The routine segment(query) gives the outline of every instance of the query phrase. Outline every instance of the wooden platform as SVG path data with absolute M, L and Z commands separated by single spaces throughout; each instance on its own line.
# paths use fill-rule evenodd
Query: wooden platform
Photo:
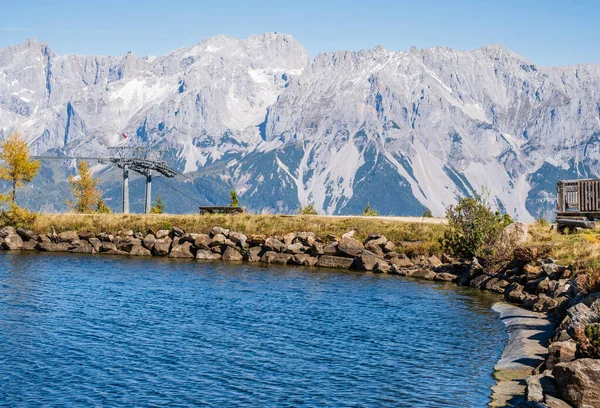
M 200 213 L 201 214 L 213 214 L 217 213 L 222 214 L 234 214 L 243 213 L 244 211 L 245 210 L 241 207 L 225 206 L 220 207 L 216 206 L 208 206 L 204 207 L 199 207 Z

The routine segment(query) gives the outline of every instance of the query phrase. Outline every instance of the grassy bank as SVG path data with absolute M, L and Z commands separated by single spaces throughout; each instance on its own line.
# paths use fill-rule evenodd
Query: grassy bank
M 600 229 L 598 228 L 567 234 L 562 234 L 546 222 L 537 222 L 529 226 L 530 236 L 530 240 L 529 244 L 545 247 L 549 257 L 551 257 L 561 264 L 568 265 L 574 265 L 576 270 L 584 271 L 588 274 L 590 288 L 594 290 L 600 290 Z
M 365 217 L 336 217 L 272 215 L 255 215 L 247 214 L 227 215 L 217 214 L 209 215 L 127 214 L 38 214 L 30 228 L 39 233 L 49 231 L 53 226 L 57 231 L 72 230 L 97 232 L 114 232 L 123 229 L 145 232 L 149 229 L 157 230 L 170 228 L 176 226 L 190 232 L 207 233 L 213 226 L 220 226 L 248 234 L 283 235 L 288 232 L 311 231 L 323 238 L 330 234 L 339 236 L 351 230 L 356 230 L 355 237 L 361 240 L 366 238 L 369 233 L 381 233 L 394 242 L 412 242 L 405 249 L 414 254 L 440 253 L 438 238 L 443 234 L 445 226 L 419 222 L 417 217 L 414 222 L 406 222 Z

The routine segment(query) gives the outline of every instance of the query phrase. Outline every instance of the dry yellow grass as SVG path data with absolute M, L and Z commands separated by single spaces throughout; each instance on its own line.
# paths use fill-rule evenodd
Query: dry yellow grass
M 584 230 L 580 232 L 569 234 L 561 234 L 546 223 L 536 222 L 530 226 L 531 245 L 544 245 L 548 246 L 550 256 L 560 263 L 566 265 L 573 265 L 577 271 L 585 271 L 588 275 L 589 289 L 593 291 L 600 290 L 600 229 Z
M 207 233 L 213 226 L 219 226 L 248 234 L 282 235 L 289 232 L 310 231 L 323 238 L 330 234 L 338 236 L 351 230 L 356 230 L 356 238 L 362 240 L 370 233 L 381 233 L 394 242 L 410 241 L 414 243 L 409 248 L 410 254 L 439 254 L 439 239 L 443 234 L 445 226 L 418 222 L 405 222 L 380 218 L 373 219 L 369 217 L 325 217 L 305 215 L 255 215 L 247 214 L 225 215 L 221 214 L 203 215 L 135 214 L 38 214 L 30 228 L 39 233 L 46 232 L 53 227 L 58 231 L 70 230 L 98 232 L 115 232 L 122 229 L 130 229 L 144 233 L 148 230 L 169 229 L 175 225 L 188 232 Z

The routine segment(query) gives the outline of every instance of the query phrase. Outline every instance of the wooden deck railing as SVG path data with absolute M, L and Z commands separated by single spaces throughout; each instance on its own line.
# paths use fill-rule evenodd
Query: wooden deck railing
M 576 212 L 596 212 L 600 211 L 600 179 L 586 179 L 582 180 L 571 180 L 561 181 L 557 183 L 557 213 Z

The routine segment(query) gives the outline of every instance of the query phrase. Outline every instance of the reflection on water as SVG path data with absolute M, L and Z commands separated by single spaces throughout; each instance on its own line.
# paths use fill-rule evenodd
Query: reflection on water
M 387 276 L 300 268 L 184 262 L 156 259 L 140 259 L 44 254 L 1 254 L 0 259 L 0 401 L 7 405 L 199 406 L 300 406 L 483 407 L 487 404 L 493 367 L 504 346 L 505 336 L 500 321 L 490 307 L 499 297 L 447 285 Z

